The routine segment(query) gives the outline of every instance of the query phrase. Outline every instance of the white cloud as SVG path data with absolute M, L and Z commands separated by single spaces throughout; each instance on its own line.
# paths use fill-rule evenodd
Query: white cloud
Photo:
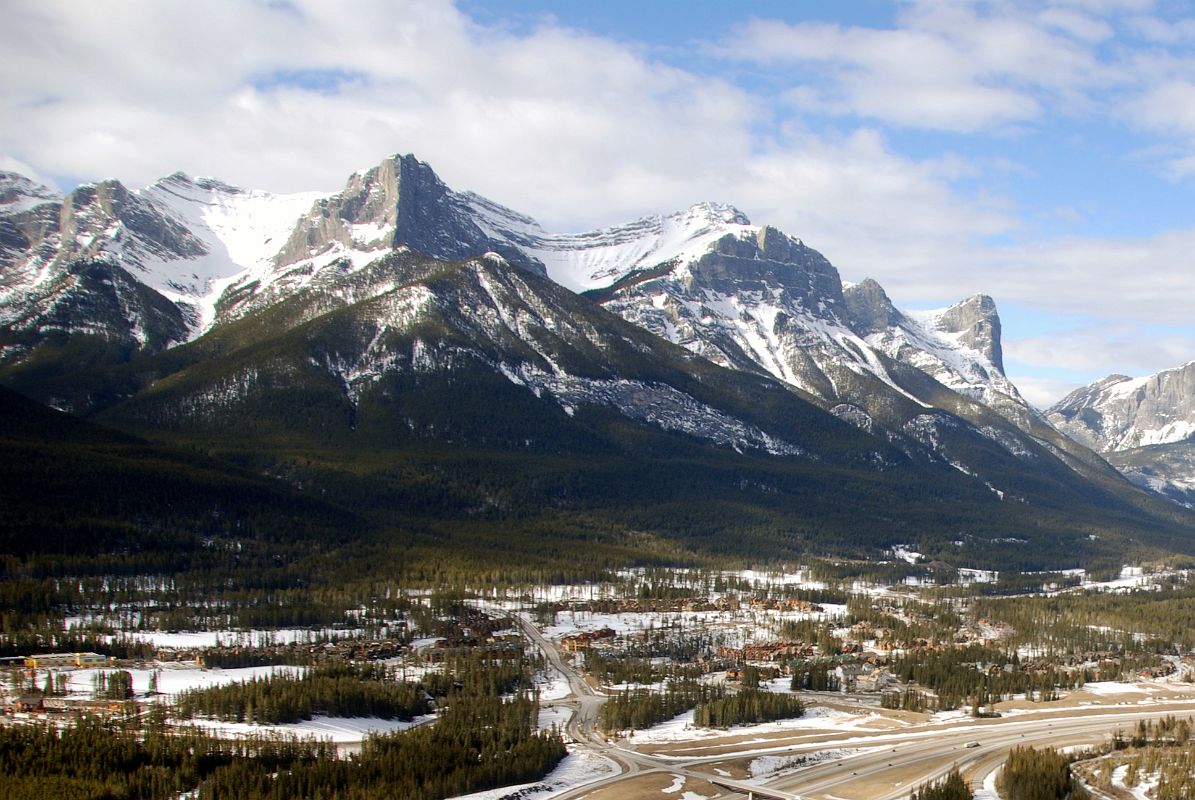
M 1195 136 L 1195 81 L 1183 79 L 1171 79 L 1149 88 L 1129 106 L 1129 115 L 1137 125 L 1164 132 Z
M 1085 110 L 1108 87 L 1141 95 L 1125 105 L 1141 127 L 1195 140 L 1195 70 L 1184 76 L 1182 58 L 1138 53 L 1113 64 L 1096 56 L 1111 26 L 1084 4 L 1023 10 L 1015 5 L 916 4 L 904 6 L 894 30 L 756 21 L 739 28 L 721 52 L 782 74 L 800 67 L 817 75 L 774 93 L 661 63 L 636 45 L 564 28 L 548 20 L 528 31 L 479 26 L 445 0 L 361 0 L 351 6 L 308 0 L 279 3 L 161 1 L 151 4 L 109 1 L 11 0 L 0 6 L 0 23 L 8 34 L 0 93 L 0 154 L 21 172 L 85 179 L 116 177 L 135 187 L 180 169 L 270 191 L 335 190 L 352 170 L 373 165 L 392 152 L 414 152 L 455 188 L 472 189 L 534 216 L 553 229 L 595 227 L 707 200 L 734 202 L 759 222 L 774 224 L 823 251 L 850 281 L 873 275 L 899 303 L 948 302 L 983 290 L 999 300 L 1126 321 L 1149 319 L 1185 324 L 1195 289 L 1195 231 L 1174 231 L 1149 238 L 991 245 L 1023 233 L 1017 208 L 1003 196 L 963 191 L 959 184 L 1029 169 L 985 152 L 907 156 L 895 150 L 881 123 L 954 132 L 1034 124 L 1054 109 Z M 826 127 L 802 113 L 808 109 L 867 117 L 869 124 Z M 1082 349 L 1040 344 L 1037 351 L 1065 364 L 1083 362 Z
M 1073 9 L 1055 7 L 1046 9 L 1038 14 L 1038 20 L 1046 26 L 1053 29 L 1060 30 L 1077 39 L 1094 43 L 1104 41 L 1111 38 L 1114 34 L 1114 29 L 1108 22 Z
M 1075 389 L 1085 384 L 1077 382 L 1054 378 L 1029 375 L 1020 375 L 1013 371 L 1009 371 L 1008 376 L 1013 382 L 1026 400 L 1041 411 L 1049 408 Z
M 1095 56 L 1092 46 L 1113 34 L 1108 23 L 1070 9 L 1053 8 L 1034 15 L 998 6 L 992 11 L 976 4 L 923 2 L 905 5 L 898 28 L 887 29 L 755 19 L 737 29 L 722 54 L 775 69 L 790 65 L 820 70 L 816 89 L 794 77 L 794 95 L 806 107 L 833 114 L 850 114 L 914 128 L 971 133 L 1034 120 L 1044 113 L 1043 102 L 1081 104 L 1086 88 L 1117 83 L 1122 78 Z
M 1149 347 L 1142 347 L 1140 329 L 1110 321 L 1106 324 L 1022 339 L 1008 338 L 1005 342 L 1006 358 L 1031 367 L 1049 367 L 1059 364 L 1066 364 L 1076 371 L 1097 378 L 1119 371 L 1138 376 L 1170 368 L 1189 361 L 1195 351 L 1195 331 L 1156 333 L 1149 337 Z
M 726 174 L 752 151 L 750 130 L 758 114 L 756 99 L 722 81 L 693 75 L 646 59 L 631 47 L 547 25 L 523 36 L 478 27 L 445 2 L 356 3 L 351 12 L 312 0 L 288 5 L 206 4 L 201 14 L 193 4 L 156 5 L 154 15 L 131 3 L 89 3 L 85 14 L 74 4 L 31 2 L 8 5 L 3 13 L 17 33 L 5 58 L 12 63 L 0 101 L 0 149 L 51 174 L 95 178 L 114 175 L 136 186 L 178 169 L 277 191 L 337 188 L 351 170 L 375 163 L 391 152 L 412 152 L 431 163 L 449 180 L 542 214 L 548 223 L 621 221 L 627 214 L 691 202 L 694 186 Z M 332 90 L 312 91 L 282 77 L 316 69 L 354 76 Z

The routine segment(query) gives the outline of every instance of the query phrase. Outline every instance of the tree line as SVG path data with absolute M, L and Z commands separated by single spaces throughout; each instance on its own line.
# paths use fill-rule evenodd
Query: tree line
M 367 737 L 360 754 L 339 758 L 334 745 L 286 737 L 252 736 L 226 741 L 199 730 L 166 728 L 162 714 L 149 714 L 144 723 L 126 719 L 127 728 L 84 717 L 59 728 L 37 725 L 0 727 L 0 800 L 172 800 L 185 795 L 200 800 L 283 800 L 287 798 L 389 800 L 395 797 L 432 800 L 541 779 L 567 754 L 559 731 L 537 731 L 538 703 L 526 689 L 531 680 L 526 664 L 497 664 L 474 658 L 450 666 L 423 686 L 437 697 L 437 722 L 401 732 Z M 345 678 L 367 683 L 381 673 L 347 668 L 345 673 L 317 675 L 321 679 Z
M 430 696 L 421 685 L 395 681 L 384 667 L 375 665 L 328 664 L 297 672 L 283 671 L 221 686 L 188 689 L 178 695 L 174 703 L 174 711 L 180 718 L 187 719 L 199 716 L 225 721 L 264 724 L 294 723 L 318 715 L 345 717 L 374 717 L 409 720 L 430 710 Z
M 774 693 L 755 688 L 746 688 L 736 693 L 711 699 L 698 705 L 694 714 L 694 723 L 700 727 L 726 728 L 742 724 L 752 724 L 799 717 L 804 714 L 804 705 L 798 698 L 790 694 Z
M 1072 775 L 1069 759 L 1052 748 L 1038 750 L 1031 747 L 1017 747 L 1011 751 L 997 779 L 997 789 L 1004 800 L 1079 800 L 1090 800 L 1090 795 Z

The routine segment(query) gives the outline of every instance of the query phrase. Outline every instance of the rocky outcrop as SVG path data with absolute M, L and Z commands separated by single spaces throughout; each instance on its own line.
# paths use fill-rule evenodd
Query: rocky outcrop
M 843 292 L 847 313 L 848 324 L 857 335 L 864 337 L 873 334 L 883 332 L 906 323 L 906 318 L 893 304 L 882 287 L 873 279 L 867 278 L 860 283 L 846 287 Z

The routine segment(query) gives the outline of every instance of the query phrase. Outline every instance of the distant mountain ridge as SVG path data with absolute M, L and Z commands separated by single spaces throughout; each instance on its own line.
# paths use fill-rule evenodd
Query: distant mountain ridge
M 1195 506 L 1195 366 L 1195 361 L 1140 378 L 1112 375 L 1074 391 L 1048 410 L 1047 416 L 1055 426 L 1076 440 L 1104 454 L 1134 482 L 1165 494 L 1185 504 Z

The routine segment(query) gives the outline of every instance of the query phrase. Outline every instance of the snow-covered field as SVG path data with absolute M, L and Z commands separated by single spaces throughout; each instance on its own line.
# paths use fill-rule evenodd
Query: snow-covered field
M 614 776 L 619 770 L 612 761 L 587 750 L 578 750 L 569 754 L 556 768 L 539 782 L 505 787 L 456 797 L 449 800 L 544 800 L 578 787 Z
M 330 740 L 337 744 L 360 742 L 371 733 L 388 733 L 405 730 L 433 720 L 435 715 L 421 715 L 412 721 L 388 720 L 374 717 L 348 718 L 317 716 L 310 720 L 291 724 L 263 725 L 196 719 L 190 723 L 205 729 L 227 735 L 251 735 L 273 734 Z
M 295 674 L 304 672 L 303 667 L 275 666 L 224 669 L 205 669 L 192 665 L 178 665 L 170 664 L 158 669 L 128 669 L 133 681 L 133 692 L 138 695 L 149 693 L 152 676 L 156 672 L 158 676 L 158 692 L 164 695 L 172 696 L 188 689 L 216 686 L 263 677 L 279 672 Z M 93 689 L 92 678 L 99 673 L 113 671 L 88 669 L 68 671 L 68 692 L 77 695 L 90 696 Z
M 728 729 L 717 729 L 701 728 L 694 725 L 694 711 L 689 711 L 644 731 L 636 731 L 629 735 L 629 741 L 636 745 L 652 743 L 669 743 L 730 736 L 742 737 L 749 742 L 752 737 L 761 737 L 779 732 L 810 730 L 867 730 L 864 726 L 881 718 L 880 714 L 855 714 L 824 707 L 817 706 L 807 709 L 803 717 L 753 725 L 734 726 Z M 766 738 L 758 740 L 766 743 Z
M 1158 688 L 1138 683 L 1105 681 L 1087 683 L 1082 686 L 1082 690 L 1095 695 L 1151 694 L 1158 692 Z
M 363 718 L 315 717 L 311 720 L 291 724 L 269 725 L 224 722 L 200 719 L 191 720 L 191 724 L 210 730 L 232 735 L 263 734 L 276 734 L 329 740 L 335 743 L 361 742 L 369 733 L 386 733 L 403 730 L 433 720 L 435 715 L 425 715 L 408 722 L 369 717 Z M 205 669 L 192 665 L 167 664 L 158 669 L 127 669 L 132 676 L 134 693 L 143 698 L 149 693 L 152 676 L 157 673 L 158 692 L 164 699 L 189 689 L 204 688 L 264 677 L 277 673 L 302 673 L 306 668 L 289 666 L 274 666 L 226 669 Z M 96 675 L 114 671 L 89 669 L 68 671 L 67 692 L 77 697 L 90 697 L 93 690 L 92 681 Z M 542 727 L 551 727 L 551 719 Z
M 363 631 L 335 629 L 312 630 L 300 628 L 296 629 L 234 631 L 229 630 L 185 632 L 135 631 L 124 634 L 129 638 L 150 643 L 159 648 L 185 649 L 221 646 L 248 646 L 281 645 L 297 642 L 314 641 L 319 638 L 330 636 L 348 637 L 362 635 Z
M 751 777 L 750 782 L 761 783 L 789 775 L 803 768 L 828 761 L 836 761 L 859 752 L 857 749 L 844 749 L 839 748 L 817 751 L 819 752 L 797 756 L 787 756 L 767 755 L 756 757 L 749 762 L 748 767 Z

